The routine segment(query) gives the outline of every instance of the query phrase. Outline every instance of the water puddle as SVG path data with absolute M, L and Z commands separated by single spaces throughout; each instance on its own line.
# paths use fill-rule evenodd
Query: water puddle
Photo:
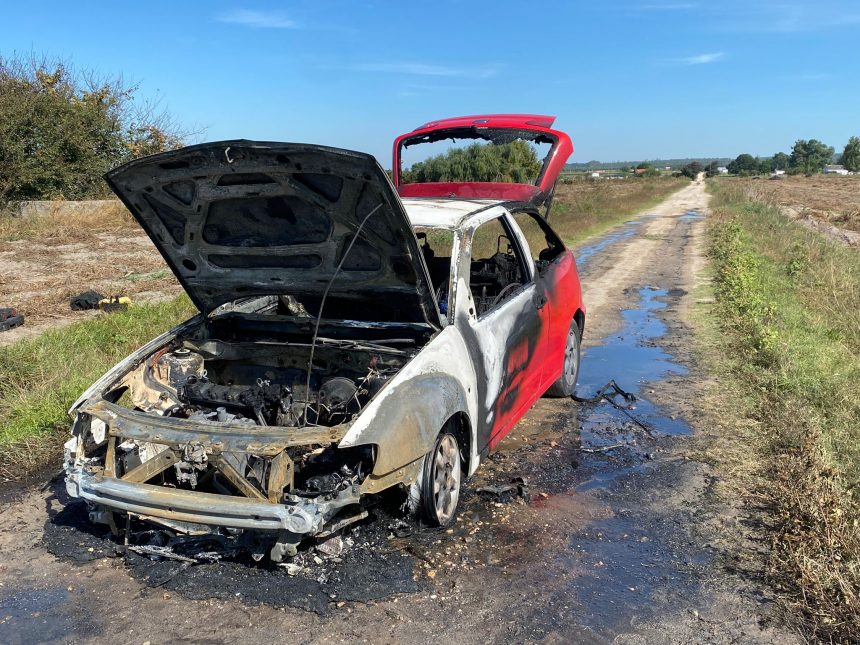
M 666 325 L 656 316 L 657 312 L 667 306 L 661 299 L 670 295 L 668 290 L 647 287 L 639 290 L 640 303 L 638 308 L 621 311 L 623 324 L 620 331 L 603 339 L 602 344 L 583 350 L 577 395 L 584 397 L 590 396 L 613 378 L 621 388 L 638 397 L 629 416 L 606 402 L 595 406 L 583 428 L 583 441 L 587 437 L 594 439 L 604 433 L 594 431 L 608 421 L 617 420 L 628 426 L 631 420 L 630 415 L 648 427 L 655 436 L 688 434 L 692 431 L 686 422 L 667 414 L 643 395 L 643 384 L 658 381 L 669 375 L 685 375 L 689 371 L 677 362 L 655 342 L 666 333 Z M 614 435 L 608 439 L 616 440 L 625 438 Z
M 691 209 L 686 211 L 684 215 L 683 215 L 678 219 L 683 220 L 700 220 L 704 219 L 704 216 L 700 214 L 700 209 Z
M 53 587 L 46 589 L 22 589 L 0 600 L 0 643 L 20 643 L 43 642 L 53 640 L 60 640 L 69 635 L 72 623 L 62 610 L 70 595 L 65 587 Z
M 575 252 L 577 267 L 581 270 L 585 267 L 593 256 L 603 251 L 607 248 L 621 241 L 631 238 L 638 232 L 638 228 L 644 220 L 640 219 L 626 222 L 611 233 L 603 237 L 596 242 L 581 247 Z

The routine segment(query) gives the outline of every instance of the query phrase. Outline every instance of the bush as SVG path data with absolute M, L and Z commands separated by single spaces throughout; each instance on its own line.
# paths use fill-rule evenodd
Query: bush
M 88 73 L 75 73 L 64 62 L 0 58 L 0 206 L 12 201 L 40 199 L 82 199 L 103 197 L 108 190 L 101 178 L 108 169 L 126 160 L 181 146 L 183 135 L 165 113 L 135 101 L 136 86 L 125 84 L 121 78 L 98 78 Z

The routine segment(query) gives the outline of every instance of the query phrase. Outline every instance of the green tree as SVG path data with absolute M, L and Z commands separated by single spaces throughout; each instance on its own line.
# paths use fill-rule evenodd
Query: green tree
M 108 190 L 101 176 L 114 165 L 129 159 L 180 146 L 182 135 L 165 113 L 133 101 L 136 87 L 127 85 L 120 79 L 100 79 L 90 74 L 75 74 L 65 63 L 4 58 L 0 56 L 0 206 L 10 201 L 54 198 L 77 199 L 104 196 Z
M 773 158 L 763 157 L 761 158 L 757 158 L 758 167 L 757 174 L 767 174 L 772 172 Z
M 841 156 L 841 164 L 848 170 L 852 172 L 860 172 L 860 137 L 852 136 L 847 143 Z
M 730 173 L 743 176 L 757 174 L 759 171 L 759 164 L 755 157 L 745 153 L 740 155 L 733 161 L 728 164 L 727 168 Z
M 714 160 L 707 165 L 704 170 L 706 177 L 713 177 L 719 175 L 719 165 L 718 161 Z
M 687 164 L 681 169 L 681 174 L 686 177 L 690 178 L 691 180 L 695 180 L 699 174 L 703 171 L 701 164 L 695 161 Z
M 506 144 L 474 143 L 464 148 L 451 148 L 447 152 L 416 163 L 401 174 L 405 183 L 447 182 L 464 181 L 525 183 L 535 183 L 542 166 L 534 149 L 524 140 L 515 140 Z
M 792 171 L 798 173 L 803 173 L 808 176 L 823 170 L 823 166 L 831 161 L 834 153 L 834 149 L 815 139 L 809 140 L 797 140 L 794 145 L 789 160 L 789 166 Z
M 771 170 L 775 171 L 778 170 L 787 170 L 789 166 L 789 157 L 786 153 L 782 152 L 778 152 L 772 157 Z

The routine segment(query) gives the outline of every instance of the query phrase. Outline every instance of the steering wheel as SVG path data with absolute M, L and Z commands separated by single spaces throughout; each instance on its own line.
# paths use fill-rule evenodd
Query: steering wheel
M 505 286 L 497 295 L 494 299 L 491 305 L 491 308 L 500 302 L 506 294 L 522 286 L 522 284 L 514 282 Z

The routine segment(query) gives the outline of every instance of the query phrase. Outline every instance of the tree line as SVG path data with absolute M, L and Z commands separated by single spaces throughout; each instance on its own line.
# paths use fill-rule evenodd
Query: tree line
M 822 171 L 825 165 L 833 163 L 835 156 L 835 149 L 816 139 L 796 141 L 790 153 L 779 152 L 770 157 L 758 157 L 745 153 L 740 155 L 726 167 L 730 173 L 744 176 L 784 171 L 789 174 L 803 174 L 808 176 Z M 851 136 L 837 160 L 847 171 L 860 172 L 860 137 Z
M 106 196 L 108 189 L 101 177 L 108 169 L 128 160 L 181 146 L 188 132 L 184 131 L 156 104 L 135 100 L 137 86 L 126 82 L 120 77 L 100 77 L 90 72 L 77 72 L 64 62 L 21 57 L 5 58 L 0 55 L 0 207 L 11 201 L 47 199 L 86 199 Z
M 539 175 L 542 165 L 535 150 L 524 140 L 517 139 L 509 143 L 501 144 L 493 144 L 477 142 L 462 148 L 449 148 L 446 152 L 415 163 L 409 169 L 402 171 L 402 180 L 407 183 L 456 182 L 466 181 L 483 182 L 534 183 Z

